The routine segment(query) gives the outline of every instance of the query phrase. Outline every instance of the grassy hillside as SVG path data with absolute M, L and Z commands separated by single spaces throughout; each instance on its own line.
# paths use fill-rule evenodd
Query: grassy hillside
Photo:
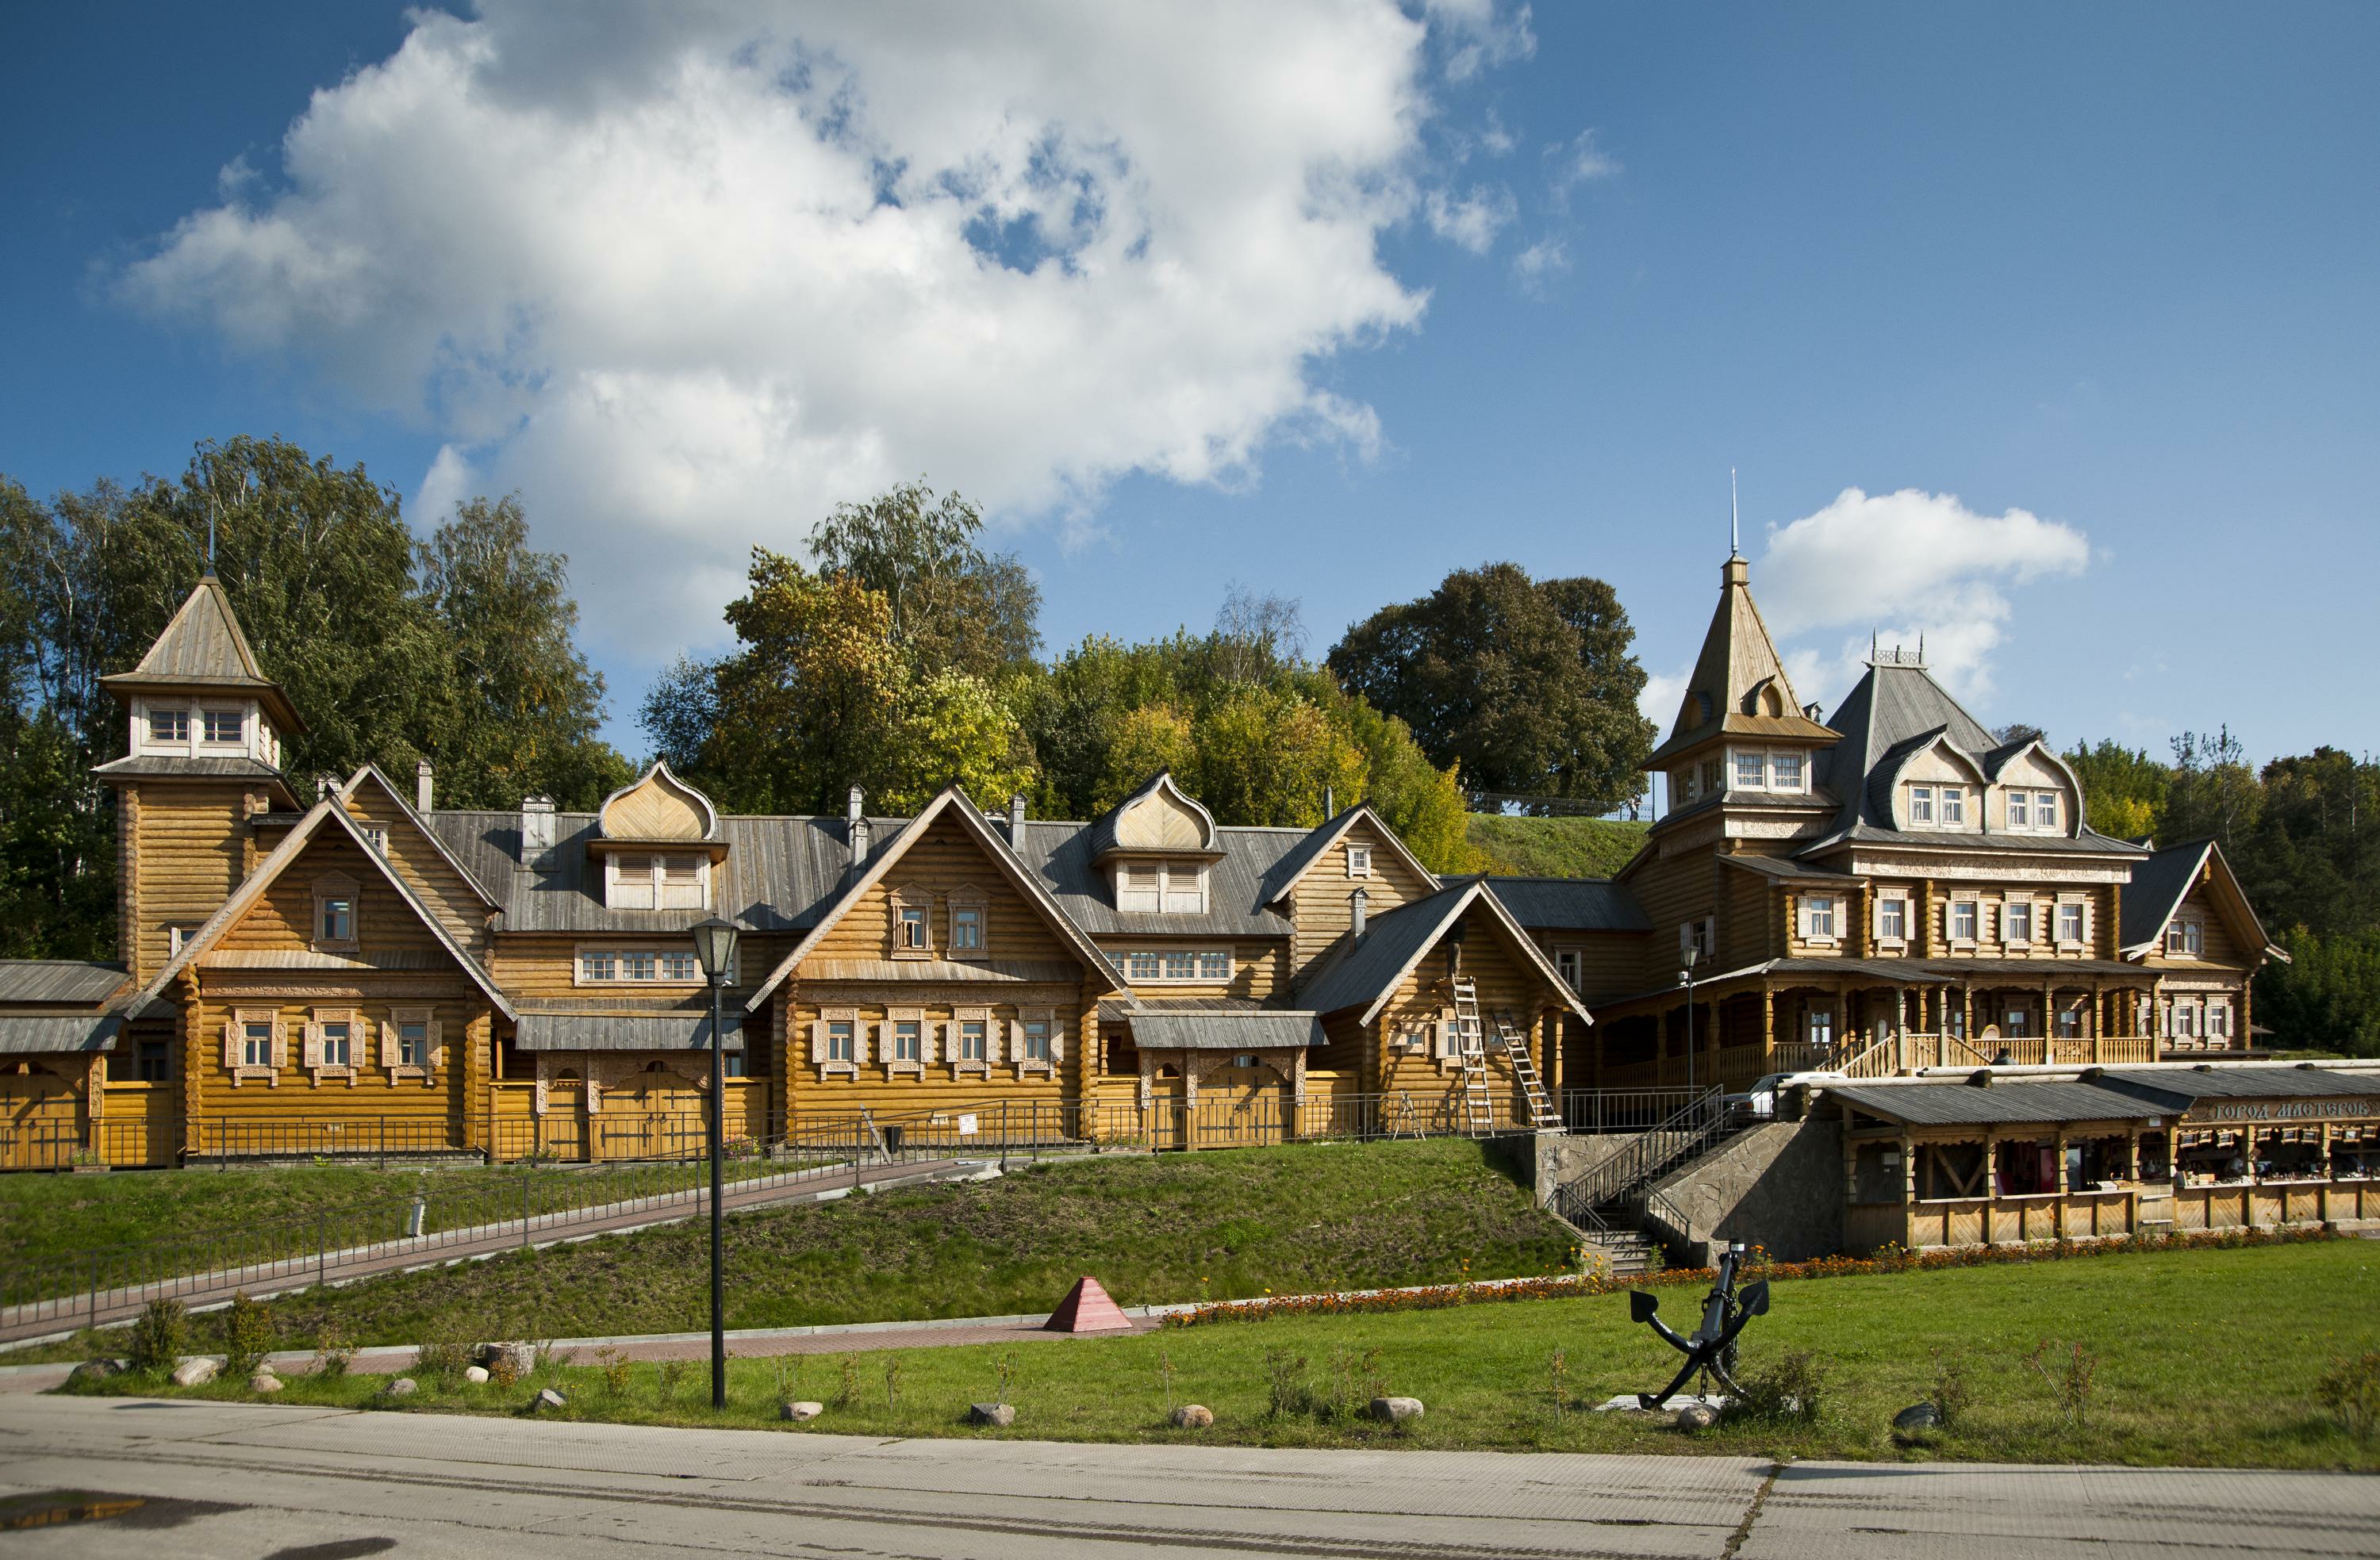
M 1482 870 L 1499 874 L 1580 877 L 1609 877 L 1636 853 L 1650 824 L 1585 817 L 1533 817 L 1474 813 L 1468 816 L 1467 840 L 1483 858 Z
M 1116 1156 L 1049 1165 L 986 1183 L 910 1189 L 823 1203 L 729 1215 L 729 1325 L 745 1327 L 1032 1312 L 1051 1308 L 1079 1276 L 1094 1275 L 1125 1305 L 1215 1298 L 1546 1273 L 1566 1264 L 1573 1242 L 1473 1141 L 1447 1140 Z M 290 1297 L 272 1304 L 277 1333 L 288 1348 L 311 1343 L 323 1322 L 335 1320 L 358 1343 L 407 1342 L 457 1329 L 483 1337 L 594 1336 L 685 1330 L 707 1325 L 707 1234 L 702 1225 L 684 1224 Z M 200 1316 L 193 1330 L 210 1338 L 220 1318 Z

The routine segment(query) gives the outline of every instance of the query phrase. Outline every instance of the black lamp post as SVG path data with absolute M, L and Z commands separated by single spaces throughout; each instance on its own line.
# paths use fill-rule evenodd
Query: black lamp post
M 722 1003 L 723 991 L 731 977 L 738 935 L 737 926 L 714 915 L 692 927 L 697 958 L 711 991 L 710 1082 L 708 1129 L 710 1189 L 710 1208 L 711 1371 L 711 1397 L 715 1410 L 726 1407 L 726 1380 L 723 1327 L 723 1240 L 722 1213 L 724 1067 Z
M 1682 965 L 1678 977 L 1686 993 L 1686 1083 L 1690 1105 L 1694 1098 L 1694 969 L 1699 951 L 1698 946 L 1690 943 L 1682 949 Z

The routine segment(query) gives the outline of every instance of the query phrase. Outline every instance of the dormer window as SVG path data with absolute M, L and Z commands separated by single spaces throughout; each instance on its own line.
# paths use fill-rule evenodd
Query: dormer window
M 190 734 L 190 713 L 187 708 L 164 709 L 152 707 L 148 713 L 149 741 L 152 744 L 167 745 L 188 744 Z
M 2031 828 L 2030 792 L 2013 791 L 2008 794 L 2006 807 L 2007 827 L 2011 829 L 2027 829 Z
M 1347 847 L 1347 874 L 1351 878 L 1368 877 L 1372 875 L 1372 853 L 1369 846 L 1351 843 Z
M 1766 755 L 1756 752 L 1738 752 L 1734 756 L 1734 782 L 1737 789 L 1761 790 L 1767 788 L 1767 768 Z
M 1770 788 L 1778 792 L 1799 792 L 1804 789 L 1804 759 L 1801 752 L 1774 753 L 1770 756 Z
M 1910 791 L 1909 819 L 1912 825 L 1932 826 L 1935 820 L 1934 791 L 1932 786 L 1912 786 Z
M 1127 862 L 1118 865 L 1115 880 L 1117 905 L 1120 912 L 1141 913 L 1204 913 L 1207 909 L 1206 867 L 1201 864 L 1183 862 Z
M 202 741 L 209 745 L 239 745 L 244 739 L 244 713 L 238 710 L 209 709 L 202 712 Z
M 1946 785 L 1941 787 L 1939 795 L 1942 827 L 1949 828 L 1964 826 L 1964 790 L 1961 786 Z
M 607 857 L 608 907 L 613 909 L 706 909 L 710 902 L 710 864 L 703 856 L 625 853 Z

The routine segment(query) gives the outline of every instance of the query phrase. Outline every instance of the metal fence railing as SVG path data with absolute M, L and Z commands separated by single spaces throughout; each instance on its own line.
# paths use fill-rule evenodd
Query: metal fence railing
M 1572 1133 L 1593 1134 L 1642 1131 L 1657 1128 L 1701 1094 L 1682 1087 L 1609 1090 L 1563 1090 L 1560 1102 L 1563 1128 Z

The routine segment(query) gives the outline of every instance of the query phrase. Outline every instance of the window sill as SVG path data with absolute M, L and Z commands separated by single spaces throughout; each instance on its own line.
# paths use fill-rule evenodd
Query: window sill
M 261 1080 L 269 1086 L 277 1086 L 278 1070 L 271 1067 L 258 1066 L 236 1065 L 229 1070 L 233 1086 L 237 1087 L 246 1082 Z
M 857 1077 L 857 1068 L 856 1063 L 848 1061 L 825 1061 L 815 1064 L 820 1081 L 837 1076 L 851 1078 L 856 1081 Z
M 1055 1078 L 1055 1063 L 1050 1059 L 1026 1059 L 1014 1064 L 1017 1080 L 1032 1076 L 1046 1078 Z
M 318 940 L 310 945 L 312 952 L 353 956 L 359 954 L 359 943 L 352 939 L 339 941 Z
M 933 949 L 897 948 L 890 951 L 889 957 L 895 961 L 927 961 L 932 960 L 937 956 Z
M 907 1076 L 922 1081 L 925 1071 L 924 1063 L 917 1060 L 893 1060 L 883 1063 L 887 1078 Z
M 990 1078 L 990 1062 L 979 1059 L 960 1059 L 951 1063 L 953 1078 L 973 1076 L 983 1078 L 988 1082 Z
M 358 1080 L 358 1070 L 351 1065 L 344 1066 L 319 1066 L 308 1070 L 310 1073 L 313 1086 L 320 1088 L 326 1079 L 334 1080 L 344 1080 L 350 1088 L 355 1087 Z
M 419 1080 L 426 1086 L 434 1083 L 434 1069 L 426 1066 L 408 1064 L 389 1065 L 383 1069 L 388 1082 L 394 1085 L 403 1081 Z

